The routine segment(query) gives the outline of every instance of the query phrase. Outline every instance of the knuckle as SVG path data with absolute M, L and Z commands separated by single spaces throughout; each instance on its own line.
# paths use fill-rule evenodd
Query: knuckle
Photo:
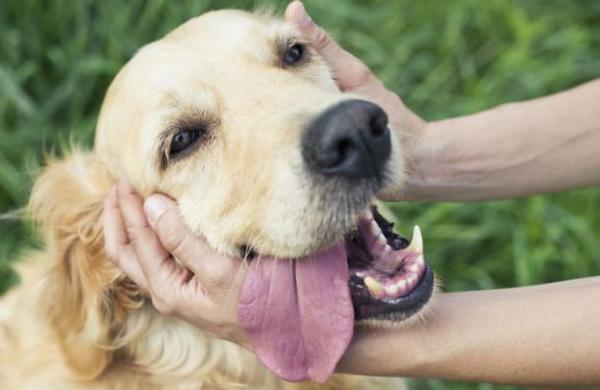
M 205 283 L 212 288 L 218 289 L 222 287 L 226 284 L 224 278 L 220 277 L 220 275 L 216 274 L 218 275 L 212 275 L 206 278 L 206 282 Z
M 321 28 L 317 28 L 316 32 L 313 38 L 314 46 L 317 51 L 321 51 L 325 49 L 326 47 L 330 45 L 331 41 L 331 39 L 327 33 Z
M 105 247 L 105 254 L 109 261 L 118 266 L 119 264 L 119 260 L 115 253 L 113 249 L 107 245 Z
M 218 291 L 227 290 L 231 283 L 230 274 L 222 270 L 217 271 L 213 271 L 212 275 L 206 275 L 204 280 L 207 286 L 210 287 L 209 291 Z
M 127 238 L 128 236 L 129 241 L 133 242 L 139 240 L 142 234 L 143 229 L 138 227 L 134 226 L 127 225 L 126 228 Z
M 218 269 L 214 271 L 214 276 L 213 274 L 212 281 L 213 285 L 220 286 L 224 286 L 230 283 L 231 271 L 230 267 L 223 265 L 222 267 L 218 267 Z
M 166 249 L 173 253 L 184 247 L 188 238 L 187 230 L 183 229 L 177 219 L 178 215 L 172 212 L 167 212 L 156 222 L 156 231 Z
M 370 81 L 375 77 L 368 66 L 361 62 L 357 67 L 356 74 L 356 80 L 361 83 L 365 83 Z
M 104 244 L 104 251 L 106 258 L 116 266 L 120 266 L 120 262 L 119 252 L 115 246 L 115 244 L 110 242 L 107 239 Z
M 170 252 L 176 254 L 180 254 L 186 246 L 189 239 L 189 235 L 174 230 L 165 234 L 163 237 L 163 243 L 166 249 Z
M 114 254 L 115 252 L 113 248 L 113 244 L 114 245 L 106 236 L 104 239 L 104 251 L 105 255 L 109 258 L 109 260 L 113 261 Z
M 201 275 L 203 284 L 207 291 L 208 296 L 217 291 L 220 291 L 222 287 L 226 285 L 226 281 L 221 272 L 216 270 L 204 270 L 210 272 L 205 272 Z
M 202 275 L 203 282 L 212 288 L 219 290 L 221 288 L 225 287 L 230 284 L 231 280 L 235 273 L 232 270 L 232 268 L 228 262 L 225 262 L 220 259 L 215 259 L 211 266 L 204 268 L 204 275 Z
M 146 243 L 151 240 L 153 232 L 147 227 L 136 227 L 127 229 L 127 233 L 130 241 L 134 246 L 138 247 Z

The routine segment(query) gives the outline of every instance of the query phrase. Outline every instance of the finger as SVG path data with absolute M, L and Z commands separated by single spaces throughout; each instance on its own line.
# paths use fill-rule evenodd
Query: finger
M 295 0 L 287 6 L 285 14 L 285 19 L 299 30 L 302 34 L 313 46 L 318 53 L 323 56 L 333 72 L 340 89 L 344 91 L 354 89 L 372 79 L 372 73 L 368 67 L 361 61 L 353 55 L 345 50 L 334 40 L 329 35 L 326 31 L 314 23 L 312 19 L 306 11 L 302 2 L 298 0 Z
M 105 200 L 103 206 L 103 220 L 106 252 L 111 259 L 116 258 L 120 250 L 129 244 L 128 239 L 121 217 L 116 192 L 116 187 L 113 186 L 110 190 L 108 195 Z
M 167 251 L 192 270 L 201 283 L 207 284 L 220 284 L 229 279 L 233 265 L 231 259 L 219 254 L 208 245 L 205 240 L 193 234 L 181 219 L 177 205 L 172 200 L 165 196 L 157 194 L 149 197 L 144 204 L 144 209 L 150 223 Z
M 143 211 L 142 200 L 124 179 L 119 182 L 117 189 L 117 197 L 129 241 L 133 247 L 139 265 L 148 282 L 149 288 L 160 295 L 168 294 L 169 289 L 177 286 L 173 284 L 182 283 L 189 279 L 188 271 L 182 269 L 174 262 L 169 253 L 164 247 L 147 221 Z
M 116 192 L 116 188 L 112 187 L 104 203 L 103 216 L 105 251 L 109 259 L 140 287 L 147 290 L 148 284 L 146 278 L 141 269 L 134 251 L 129 242 L 118 204 Z

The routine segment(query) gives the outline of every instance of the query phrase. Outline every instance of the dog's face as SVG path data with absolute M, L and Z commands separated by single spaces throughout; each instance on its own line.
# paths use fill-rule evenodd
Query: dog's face
M 311 154 L 326 155 L 329 140 L 318 140 L 320 130 L 311 130 L 316 121 L 329 114 L 330 122 L 352 120 L 346 111 L 360 111 L 358 121 L 385 120 L 376 108 L 351 100 L 357 97 L 340 93 L 324 60 L 309 46 L 303 43 L 290 26 L 266 17 L 235 11 L 218 11 L 191 20 L 161 40 L 143 48 L 121 72 L 109 90 L 97 129 L 96 152 L 119 174 L 125 174 L 142 194 L 160 191 L 175 198 L 188 225 L 198 234 L 204 235 L 215 248 L 236 256 L 250 250 L 260 254 L 284 257 L 300 257 L 329 245 L 346 233 L 369 204 L 375 192 L 384 186 L 399 183 L 402 161 L 394 134 L 381 142 L 391 145 L 371 173 L 351 172 L 332 174 L 311 160 Z M 342 148 L 343 140 L 330 148 Z
M 99 120 L 95 149 L 97 155 L 115 176 L 125 175 L 143 196 L 160 191 L 176 199 L 187 225 L 221 252 L 242 258 L 252 254 L 267 257 L 298 259 L 344 243 L 351 271 L 350 288 L 358 319 L 402 320 L 420 310 L 430 297 L 433 287 L 433 274 L 423 259 L 419 232 L 417 242 L 407 248 L 407 242 L 394 234 L 389 224 L 377 213 L 370 211 L 370 205 L 377 191 L 401 185 L 403 162 L 398 136 L 389 129 L 386 114 L 375 104 L 339 90 L 327 65 L 311 46 L 304 42 L 291 26 L 269 17 L 238 11 L 217 11 L 203 15 L 186 23 L 162 39 L 143 48 L 121 71 L 109 89 Z

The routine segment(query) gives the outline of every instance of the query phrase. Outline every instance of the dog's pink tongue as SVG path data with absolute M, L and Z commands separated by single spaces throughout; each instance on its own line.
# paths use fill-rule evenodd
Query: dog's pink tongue
M 276 374 L 286 380 L 297 381 L 310 379 L 319 382 L 324 382 L 332 373 L 352 338 L 354 321 L 354 313 L 348 285 L 349 272 L 344 242 L 332 248 L 311 256 L 297 260 L 281 259 L 260 259 L 251 265 L 241 293 L 239 311 L 239 321 L 249 336 L 255 351 L 261 361 Z

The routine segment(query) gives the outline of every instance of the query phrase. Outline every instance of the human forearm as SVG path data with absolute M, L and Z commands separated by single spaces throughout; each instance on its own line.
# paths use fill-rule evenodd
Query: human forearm
M 600 78 L 573 89 L 546 97 L 525 102 L 508 104 L 472 115 L 428 123 L 408 151 L 408 175 L 405 191 L 399 195 L 399 199 L 456 201 L 467 200 L 481 200 L 523 196 L 587 186 L 600 183 Z
M 591 278 L 531 287 L 498 290 L 443 294 L 439 296 L 431 314 L 423 323 L 399 329 L 359 332 L 339 366 L 339 371 L 375 375 L 396 375 L 529 385 L 569 385 L 600 384 L 600 277 Z

